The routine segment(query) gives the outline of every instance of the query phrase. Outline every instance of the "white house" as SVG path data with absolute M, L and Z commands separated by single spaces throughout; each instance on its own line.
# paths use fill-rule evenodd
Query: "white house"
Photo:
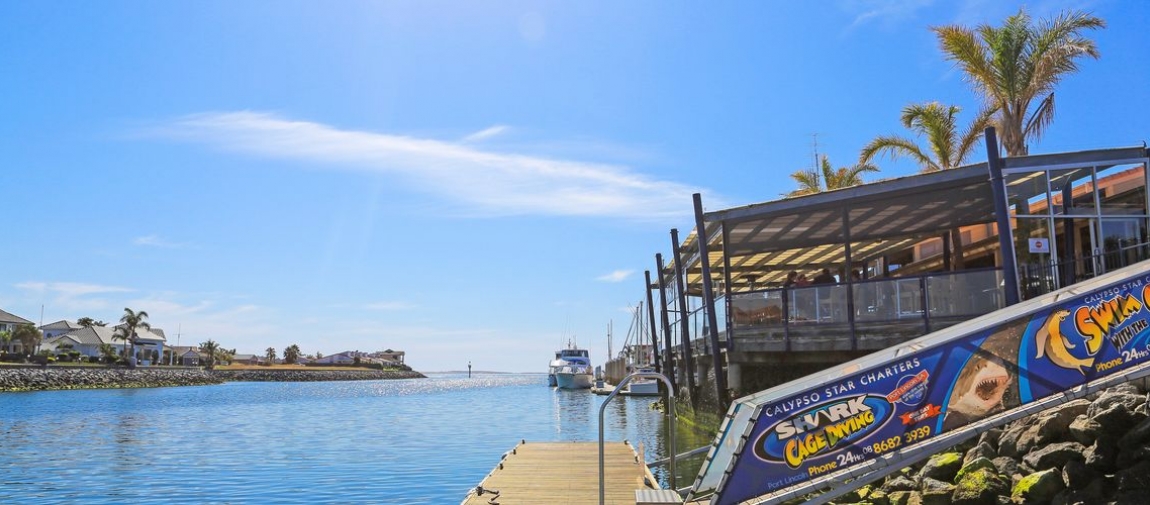
M 65 320 L 61 320 L 40 327 L 44 339 L 47 340 L 60 335 L 83 328 L 83 327 L 76 323 Z
M 18 325 L 25 324 L 34 324 L 30 321 L 2 310 L 0 310 L 0 331 L 6 331 L 11 332 L 15 330 Z
M 116 348 L 118 353 L 122 353 L 125 348 L 130 347 L 129 343 L 123 340 L 113 338 L 116 328 L 94 326 L 78 329 L 58 335 L 44 341 L 42 349 L 59 350 L 62 344 L 71 344 L 71 349 L 89 357 L 102 357 L 99 348 L 101 344 L 109 344 Z M 146 365 L 151 364 L 153 351 L 159 356 L 163 356 L 163 347 L 166 340 L 162 331 L 157 329 L 147 330 L 139 329 L 136 333 L 136 353 L 141 364 Z
M 354 364 L 357 357 L 364 358 L 363 354 L 356 351 L 346 351 L 326 356 L 310 361 L 314 364 L 328 364 L 343 365 Z
M 0 332 L 14 332 L 17 326 L 25 324 L 33 324 L 32 322 L 21 317 L 14 315 L 3 310 L 0 310 Z M 5 350 L 17 352 L 22 348 L 22 344 L 18 341 L 13 339 Z

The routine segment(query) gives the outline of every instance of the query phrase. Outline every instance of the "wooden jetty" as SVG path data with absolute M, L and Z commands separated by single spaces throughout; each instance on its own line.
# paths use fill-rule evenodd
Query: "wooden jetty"
M 505 453 L 497 466 L 485 477 L 480 485 L 469 492 L 461 505 L 536 505 L 540 504 L 561 505 L 594 505 L 599 503 L 599 442 L 524 442 Z M 605 442 L 604 453 L 605 504 L 633 505 L 637 503 L 637 491 L 643 490 L 645 496 L 659 489 L 658 483 L 632 446 L 627 442 Z

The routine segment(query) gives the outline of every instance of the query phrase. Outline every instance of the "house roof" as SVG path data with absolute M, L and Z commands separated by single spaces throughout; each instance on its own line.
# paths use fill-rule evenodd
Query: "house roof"
M 137 337 L 137 341 L 150 342 L 167 342 L 166 338 L 162 329 L 158 328 L 142 329 L 144 328 L 137 328 L 136 333 Z M 116 328 L 126 327 L 126 324 L 120 324 L 113 327 Z
M 0 309 L 0 323 L 32 324 L 32 321 L 22 318 Z
M 233 360 L 238 361 L 245 361 L 255 359 L 261 359 L 254 354 L 236 354 L 233 356 Z
M 69 330 L 73 330 L 83 328 L 79 324 L 66 320 L 60 320 L 40 327 L 41 330 L 55 330 L 60 329 Z
M 83 345 L 96 345 L 105 344 L 122 345 L 122 341 L 117 341 L 112 338 L 114 330 L 110 328 L 97 326 L 92 326 L 71 331 L 53 338 L 52 341 L 67 337 Z

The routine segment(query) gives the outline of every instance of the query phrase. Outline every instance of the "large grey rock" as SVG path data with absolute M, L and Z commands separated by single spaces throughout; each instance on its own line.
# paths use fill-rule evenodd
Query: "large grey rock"
M 1137 420 L 1134 413 L 1123 403 L 1116 403 L 1090 417 L 1101 425 L 1100 431 L 1113 434 L 1124 433 L 1136 424 Z
M 955 489 L 955 485 L 951 483 L 927 477 L 923 477 L 920 487 L 921 504 L 925 505 L 947 505 L 951 503 L 951 497 Z
M 1121 493 L 1134 492 L 1145 492 L 1150 490 L 1150 461 L 1143 461 L 1134 466 L 1120 470 L 1115 474 L 1116 486 L 1117 490 Z M 1150 501 L 1150 495 L 1144 494 L 1144 495 Z
M 989 460 L 997 457 L 997 453 L 990 443 L 984 441 L 979 443 L 978 445 L 966 452 L 963 458 L 963 466 L 969 465 L 973 461 L 981 458 Z
M 1018 462 L 1014 459 L 1006 456 L 1000 456 L 992 460 L 992 462 L 1000 474 L 1011 476 L 1020 473 Z
M 904 476 L 899 476 L 888 480 L 880 487 L 885 491 L 893 498 L 894 492 L 901 491 L 913 491 L 918 489 L 918 485 L 912 480 Z
M 1125 433 L 1119 440 L 1119 447 L 1125 447 L 1143 445 L 1145 442 L 1150 441 L 1150 419 L 1144 419 Z
M 1085 464 L 1094 471 L 1101 474 L 1113 473 L 1119 451 L 1117 444 L 1117 437 L 1113 434 L 1104 432 L 1099 435 L 1094 444 L 1087 448 L 1083 453 Z
M 1093 471 L 1082 461 L 1078 459 L 1071 459 L 1065 463 L 1062 469 L 1063 482 L 1069 490 L 1076 490 L 1083 489 L 1093 481 L 1098 475 Z
M 1112 478 L 1098 477 L 1088 484 L 1085 488 L 1078 490 L 1067 489 L 1057 495 L 1052 502 L 1052 505 L 1091 505 L 1105 503 L 1109 500 L 1112 494 L 1114 484 Z
M 1052 468 L 1061 468 L 1068 461 L 1072 459 L 1084 459 L 1083 454 L 1086 448 L 1083 445 L 1076 442 L 1061 442 L 1046 445 L 1024 456 L 1023 462 L 1036 470 L 1044 470 Z
M 951 497 L 952 503 L 963 505 L 993 505 L 997 503 L 999 495 L 1007 495 L 1010 491 L 1010 482 L 1005 478 L 997 474 L 992 467 L 988 468 L 984 467 L 963 473 L 954 487 Z
M 1052 500 L 1064 487 L 1060 471 L 1053 469 L 1049 469 L 1028 475 L 1015 484 L 1011 493 L 1011 499 L 1017 503 L 1043 503 Z
M 959 453 L 949 452 L 933 455 L 923 467 L 919 474 L 920 479 L 934 479 L 945 482 L 952 482 L 955 476 L 962 466 L 962 458 Z
M 998 455 L 1016 458 L 1020 456 L 1018 449 L 1018 440 L 1027 429 L 1027 425 L 1020 423 L 1012 423 L 1003 432 L 998 441 Z
M 1004 430 L 1001 428 L 993 428 L 984 432 L 979 436 L 978 441 L 979 445 L 984 443 L 988 444 L 997 451 L 998 445 L 998 441 Z
M 1068 430 L 1071 438 L 1080 443 L 1087 445 L 1093 444 L 1101 429 L 1102 425 L 1096 421 L 1084 415 L 1080 415 L 1069 425 Z
M 1132 411 L 1140 404 L 1146 403 L 1146 398 L 1144 395 L 1133 393 L 1127 391 L 1111 389 L 1104 392 L 1095 400 L 1091 404 L 1086 413 L 1089 417 L 1093 417 L 1106 410 L 1120 404 L 1125 406 L 1127 410 Z
M 1150 446 L 1135 446 L 1131 447 L 1118 444 L 1118 455 L 1116 461 L 1116 468 L 1127 468 L 1136 464 L 1140 461 L 1146 460 L 1150 460 Z

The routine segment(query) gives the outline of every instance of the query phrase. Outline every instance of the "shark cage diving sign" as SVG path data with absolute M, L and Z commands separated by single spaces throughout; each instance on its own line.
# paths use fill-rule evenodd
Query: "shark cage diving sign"
M 798 486 L 821 475 L 855 466 L 891 452 L 913 447 L 932 438 L 1140 364 L 1150 361 L 1150 276 L 1143 272 L 1119 282 L 1060 302 L 887 363 L 761 406 L 751 434 L 712 503 L 731 504 Z

